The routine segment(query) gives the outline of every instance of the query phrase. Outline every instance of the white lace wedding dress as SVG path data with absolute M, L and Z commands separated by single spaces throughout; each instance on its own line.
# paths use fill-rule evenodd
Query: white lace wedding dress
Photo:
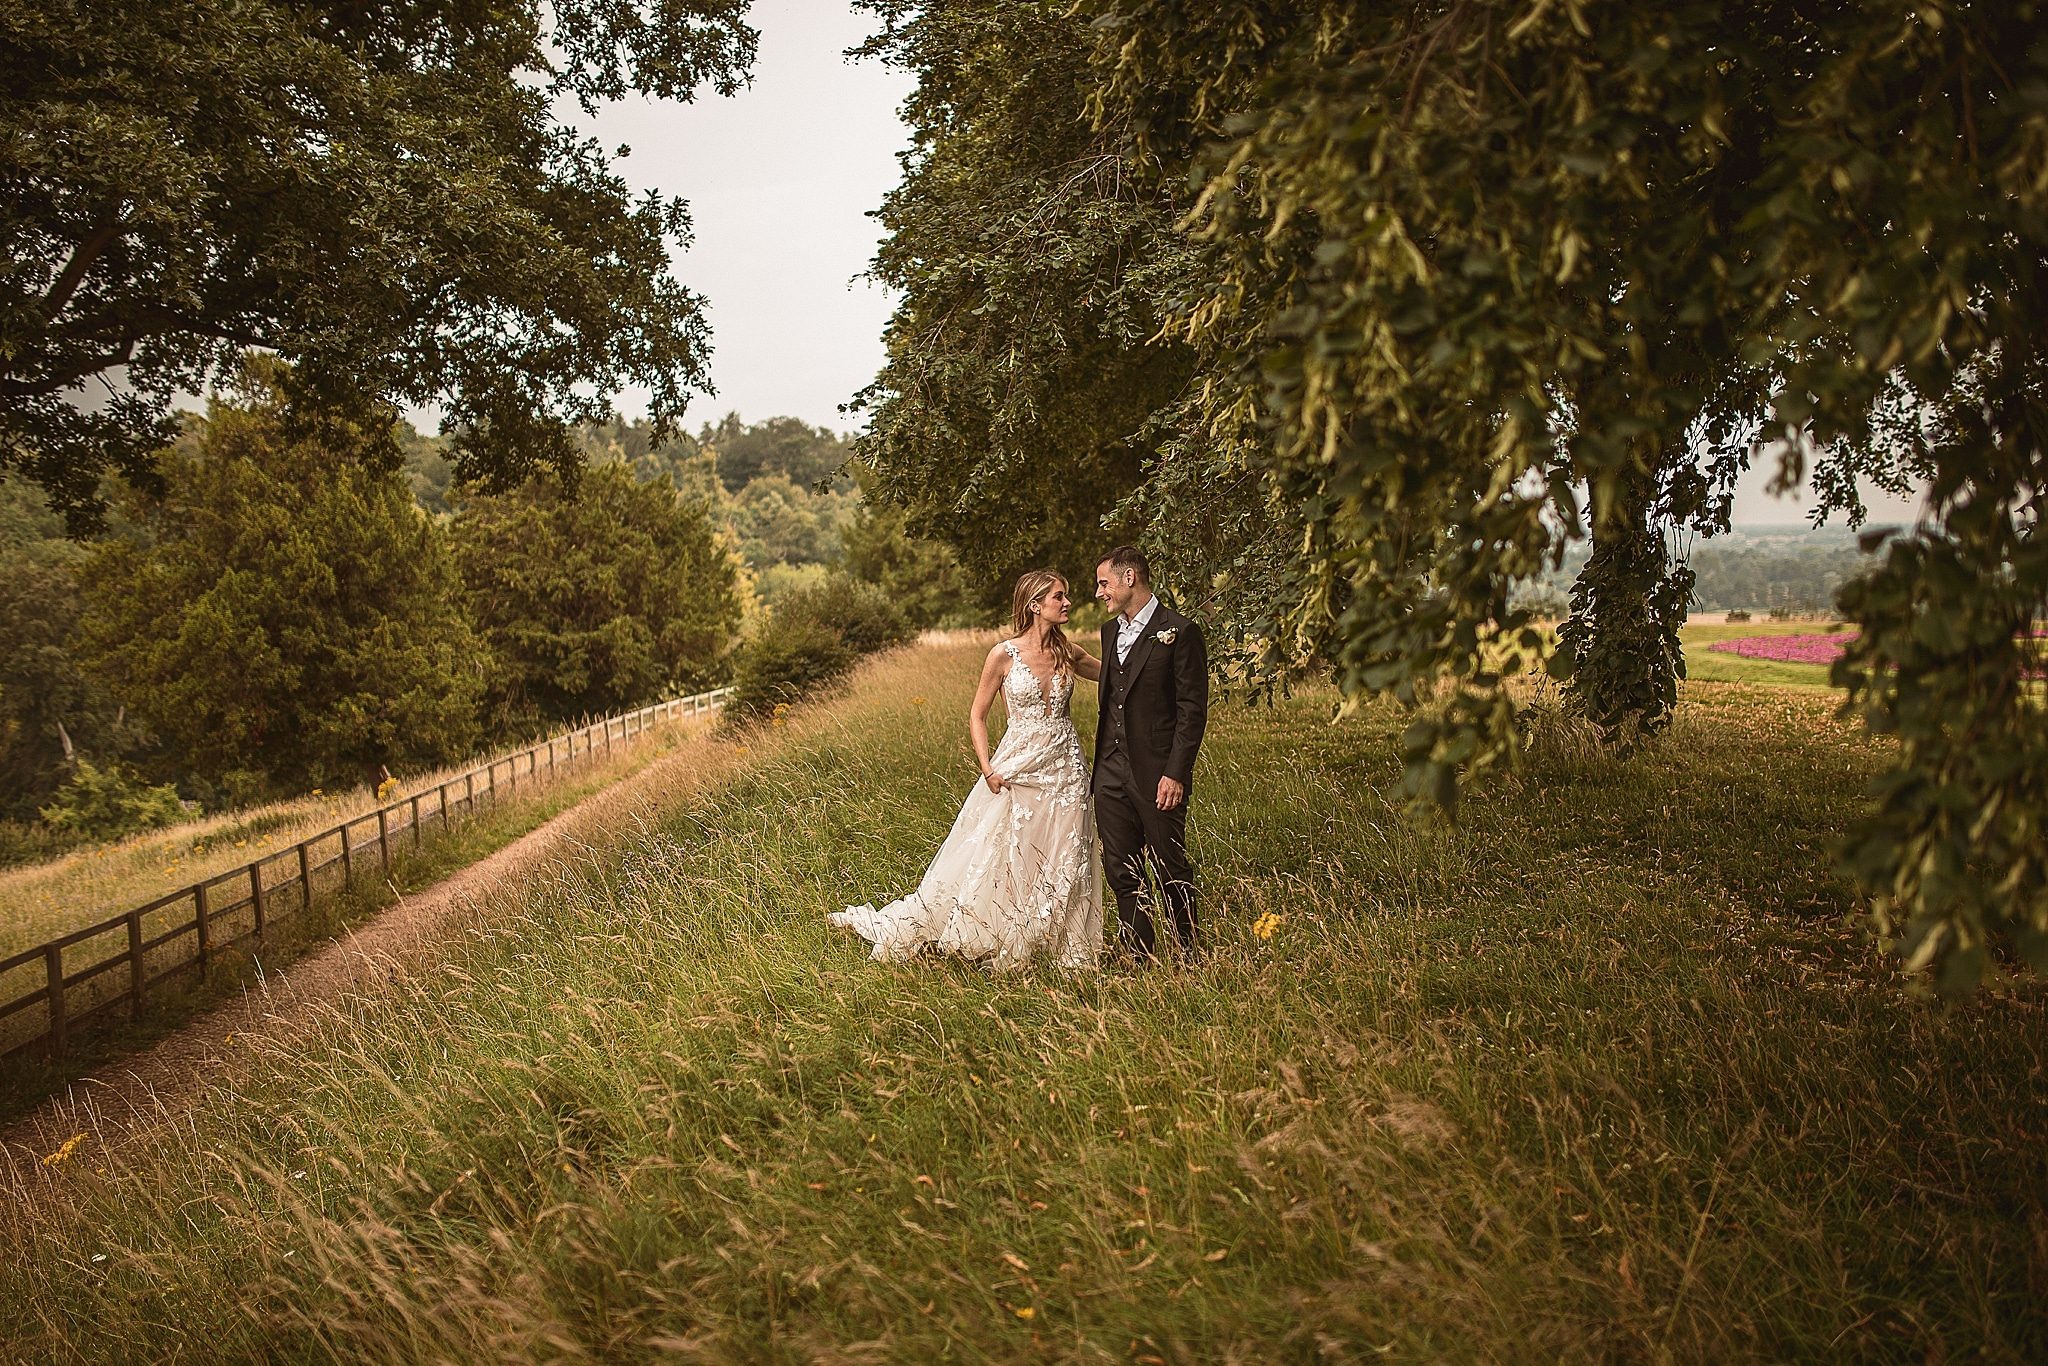
M 1012 660 L 1002 685 L 1009 723 L 990 761 L 1006 785 L 999 795 L 978 780 L 917 890 L 885 906 L 860 905 L 828 915 L 831 922 L 853 928 L 872 945 L 872 959 L 905 960 L 926 949 L 959 955 L 997 969 L 1013 969 L 1040 955 L 1066 968 L 1095 966 L 1101 947 L 1103 920 L 1099 852 L 1086 766 L 1070 711 L 1072 674 L 1055 675 L 1048 697 L 1012 642 L 1004 642 Z

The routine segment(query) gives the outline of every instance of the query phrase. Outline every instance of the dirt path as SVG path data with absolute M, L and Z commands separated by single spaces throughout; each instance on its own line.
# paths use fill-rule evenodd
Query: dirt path
M 86 1132 L 102 1151 L 149 1127 L 178 1121 L 193 1111 L 208 1090 L 234 1078 L 243 1042 L 261 1035 L 282 1043 L 304 1024 L 313 1006 L 376 993 L 397 978 L 439 960 L 438 950 L 466 925 L 486 917 L 494 899 L 579 853 L 606 847 L 638 828 L 641 818 L 716 781 L 735 766 L 735 748 L 712 740 L 707 729 L 666 757 L 590 796 L 534 830 L 441 883 L 404 897 L 345 935 L 277 969 L 266 969 L 260 985 L 194 1019 L 148 1048 L 115 1060 L 77 1081 L 0 1134 L 0 1184 L 22 1189 L 43 1155 L 74 1135 Z

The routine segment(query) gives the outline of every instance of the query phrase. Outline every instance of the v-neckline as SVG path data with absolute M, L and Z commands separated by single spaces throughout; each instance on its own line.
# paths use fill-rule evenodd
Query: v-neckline
M 1014 638 L 1005 642 L 1010 646 L 1014 661 L 1025 671 L 1039 693 L 1042 705 L 1051 706 L 1052 694 L 1050 687 L 1046 682 L 1042 682 L 1036 672 L 1028 662 L 1023 659 L 1021 649 Z M 1057 677 L 1057 669 L 1055 665 L 1054 676 L 1055 682 Z

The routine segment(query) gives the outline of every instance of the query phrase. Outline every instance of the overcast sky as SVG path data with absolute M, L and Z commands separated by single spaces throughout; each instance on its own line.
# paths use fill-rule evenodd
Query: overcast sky
M 844 431 L 858 424 L 839 409 L 873 378 L 883 360 L 881 334 L 893 303 L 890 293 L 857 278 L 868 265 L 880 233 L 871 212 L 898 179 L 897 154 L 908 142 L 896 110 L 912 89 L 908 76 L 871 60 L 852 62 L 842 55 L 869 35 L 875 21 L 839 0 L 757 0 L 751 15 L 761 37 L 752 85 L 729 100 L 709 94 L 688 105 L 629 99 L 582 123 L 608 147 L 632 147 L 618 169 L 633 185 L 687 198 L 695 225 L 694 243 L 675 263 L 680 280 L 707 298 L 714 341 L 709 374 L 718 394 L 694 401 L 686 421 L 691 428 L 731 410 L 752 421 L 783 414 Z M 1735 521 L 1751 525 L 1801 521 L 1805 503 L 1772 499 L 1762 491 L 1769 473 L 1753 470 L 1738 491 Z M 1906 519 L 1911 509 L 1886 499 L 1871 503 L 1877 521 Z M 645 392 L 628 391 L 617 400 L 622 413 L 644 414 Z
M 713 349 L 710 372 L 717 396 L 693 401 L 686 422 L 692 427 L 732 410 L 749 420 L 787 414 L 841 431 L 856 425 L 838 409 L 871 381 L 883 362 L 882 332 L 894 302 L 889 292 L 855 278 L 867 268 L 880 234 L 871 212 L 899 177 L 896 155 L 909 140 L 896 111 L 913 86 L 905 74 L 874 61 L 842 57 L 876 26 L 841 0 L 757 0 L 750 17 L 761 36 L 752 85 L 728 100 L 709 93 L 690 105 L 628 100 L 580 123 L 611 149 L 622 143 L 633 150 L 617 169 L 636 189 L 652 188 L 687 199 L 694 224 L 694 244 L 676 258 L 677 277 L 707 299 Z M 644 415 L 646 393 L 629 391 L 617 401 L 627 415 Z

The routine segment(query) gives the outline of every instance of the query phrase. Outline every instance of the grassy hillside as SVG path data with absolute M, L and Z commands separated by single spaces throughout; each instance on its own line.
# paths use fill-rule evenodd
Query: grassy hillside
M 1089 1360 L 1652 1357 L 2039 1357 L 2048 1352 L 2043 1012 L 2037 995 L 1942 1009 L 1908 1001 L 1852 929 L 1823 852 L 1875 758 L 1820 694 L 1695 686 L 1671 743 L 1623 767 L 1550 730 L 1518 788 L 1477 801 L 1457 834 L 1406 825 L 1388 802 L 1401 718 L 1376 709 L 1337 726 L 1315 691 L 1263 710 L 1220 705 L 1198 777 L 1194 828 L 1215 952 L 1197 969 L 994 978 L 958 965 L 876 966 L 823 913 L 912 886 L 973 775 L 961 725 L 979 648 L 969 644 L 896 655 L 861 674 L 851 695 L 752 740 L 747 773 L 534 890 L 445 964 L 236 1067 L 179 1130 L 109 1153 L 89 1136 L 54 1164 L 21 1160 L 13 1212 L 0 1296 L 16 1353 L 88 1358 L 249 1355 L 377 1360 L 632 1357 Z
M 0 957 L 125 911 L 179 887 L 242 867 L 263 854 L 288 847 L 380 805 L 371 786 L 344 791 L 314 792 L 304 797 L 211 816 L 73 852 L 41 863 L 0 870 Z M 562 768 L 556 775 L 524 775 L 516 788 L 501 785 L 498 797 L 506 805 L 532 800 L 566 782 L 588 791 L 593 777 L 608 783 L 647 764 L 696 727 L 687 720 L 615 741 L 615 751 Z M 431 792 L 438 784 L 478 766 L 476 759 L 458 766 L 410 779 L 395 788 L 396 797 Z M 151 932 L 192 915 L 189 903 L 164 914 L 164 923 L 146 926 Z M 430 794 L 423 826 L 438 830 L 434 801 Z M 321 857 L 331 856 L 336 845 L 319 851 Z

